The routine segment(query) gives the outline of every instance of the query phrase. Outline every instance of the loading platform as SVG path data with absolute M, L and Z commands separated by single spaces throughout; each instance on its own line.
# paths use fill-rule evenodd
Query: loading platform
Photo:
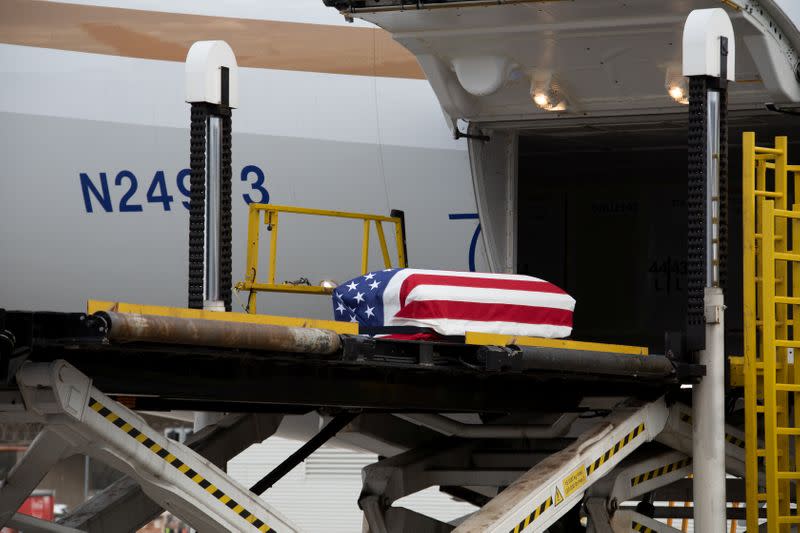
M 100 311 L 93 314 L 0 311 L 0 330 L 8 332 L 0 353 L 4 382 L 13 387 L 13 376 L 24 362 L 50 362 L 64 358 L 88 375 L 100 389 L 129 397 L 136 409 L 201 409 L 218 411 L 267 410 L 294 412 L 322 407 L 380 411 L 477 412 L 542 412 L 578 409 L 584 398 L 609 396 L 654 399 L 684 383 L 696 383 L 702 376 L 704 367 L 655 354 L 638 347 L 539 339 L 519 339 L 519 343 L 492 345 L 492 341 L 517 339 L 477 335 L 442 342 L 395 340 L 359 336 L 354 324 L 276 317 L 116 304 L 115 308 L 150 311 L 143 314 Z M 244 339 L 230 336 L 227 347 L 214 343 L 175 344 L 175 330 L 161 331 L 161 342 L 150 336 L 118 338 L 116 321 L 128 315 L 199 324 L 223 323 L 229 332 L 232 325 L 250 327 L 255 324 L 328 326 L 351 332 L 340 336 L 340 346 L 322 353 L 241 348 Z M 90 309 L 102 308 L 102 303 L 91 303 Z M 213 315 L 214 320 L 199 317 Z
M 90 302 L 89 313 L 0 312 L 1 352 L 4 388 L 0 419 L 43 423 L 45 428 L 0 489 L 0 507 L 11 510 L 60 457 L 81 452 L 122 469 L 131 481 L 111 487 L 47 531 L 101 531 L 110 526 L 130 528 L 165 508 L 195 524 L 238 531 L 294 531 L 298 529 L 256 496 L 281 477 L 273 471 L 248 491 L 228 478 L 215 464 L 271 432 L 234 439 L 225 433 L 254 425 L 255 417 L 270 417 L 272 433 L 283 415 L 319 411 L 335 417 L 307 446 L 308 453 L 341 431 L 380 439 L 406 451 L 365 468 L 360 504 L 372 531 L 451 531 L 455 527 L 391 504 L 400 497 L 434 485 L 483 508 L 455 531 L 540 531 L 565 517 L 591 491 L 592 522 L 626 532 L 654 520 L 631 509 L 608 515 L 610 502 L 625 501 L 681 480 L 691 469 L 691 410 L 682 405 L 680 385 L 699 382 L 705 368 L 633 347 L 558 340 L 477 335 L 437 342 L 361 337 L 351 324 L 278 317 Z M 238 413 L 247 422 L 226 420 L 198 435 L 201 452 L 208 433 L 217 433 L 216 461 L 161 436 L 132 410 L 198 409 Z M 743 433 L 730 427 L 727 463 L 731 473 L 744 471 Z M 483 424 L 462 423 L 441 413 L 473 413 L 485 419 Z M 6 524 L 22 519 L 5 513 Z M 620 484 L 599 482 L 622 477 Z M 347 332 L 321 329 L 325 324 Z

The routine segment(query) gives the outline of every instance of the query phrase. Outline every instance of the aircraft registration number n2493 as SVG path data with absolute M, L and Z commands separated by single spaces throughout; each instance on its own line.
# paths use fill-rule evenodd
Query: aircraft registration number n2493
M 139 179 L 132 171 L 123 169 L 115 173 L 100 172 L 96 177 L 81 171 L 79 178 L 86 213 L 104 212 L 144 212 L 144 203 L 160 205 L 163 211 L 171 211 L 175 196 L 169 192 L 176 191 L 180 195 L 178 200 L 185 209 L 189 209 L 189 195 L 190 169 L 184 168 L 176 173 L 174 180 L 168 180 L 166 170 L 156 170 L 148 183 L 143 178 L 142 189 L 147 185 L 143 199 L 139 190 Z M 242 194 L 242 198 L 245 204 L 256 203 L 269 203 L 270 196 L 265 184 L 265 173 L 259 166 L 251 164 L 242 167 L 239 173 L 240 180 L 250 185 L 250 191 Z M 116 189 L 117 194 L 112 194 L 112 188 Z M 113 202 L 118 197 L 117 204 Z M 110 175 L 115 176 L 111 180 Z

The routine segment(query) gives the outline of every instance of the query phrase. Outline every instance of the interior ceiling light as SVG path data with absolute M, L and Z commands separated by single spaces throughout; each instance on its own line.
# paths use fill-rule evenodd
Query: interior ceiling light
M 566 109 L 567 105 L 565 97 L 553 88 L 549 81 L 546 83 L 542 83 L 535 79 L 532 80 L 530 94 L 533 101 L 539 108 L 548 111 L 562 111 Z
M 684 91 L 680 86 L 674 85 L 669 88 L 668 92 L 671 97 L 675 100 L 680 102 L 681 100 L 685 99 L 685 95 Z
M 676 102 L 680 104 L 686 105 L 689 103 L 688 98 L 688 92 L 686 79 L 677 67 L 674 66 L 667 69 L 665 84 L 665 86 L 670 97 Z
M 673 84 L 668 87 L 668 94 L 678 103 L 686 105 L 689 103 L 688 96 L 684 87 L 685 84 Z

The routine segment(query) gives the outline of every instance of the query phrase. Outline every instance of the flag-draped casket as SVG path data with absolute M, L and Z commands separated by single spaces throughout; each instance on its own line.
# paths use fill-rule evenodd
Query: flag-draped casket
M 434 331 L 440 335 L 457 336 L 470 332 L 478 332 L 508 335 L 559 338 L 568 337 L 571 332 L 575 300 L 563 290 L 549 282 L 533 277 L 524 275 L 442 271 L 405 268 L 371 272 L 353 279 L 337 287 L 333 292 L 334 319 L 359 323 L 366 328 L 416 327 Z

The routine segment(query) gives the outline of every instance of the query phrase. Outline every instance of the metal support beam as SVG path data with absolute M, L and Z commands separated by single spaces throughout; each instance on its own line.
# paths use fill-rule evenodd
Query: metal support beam
M 706 288 L 706 348 L 699 353 L 699 362 L 707 367 L 707 375 L 701 382 L 693 387 L 693 440 L 694 490 L 696 513 L 695 526 L 697 531 L 722 531 L 725 527 L 725 512 L 726 504 L 725 487 L 726 461 L 725 420 L 725 392 L 724 309 L 722 289 L 718 287 Z
M 622 510 L 618 510 L 614 515 L 611 522 L 614 533 L 646 532 L 657 533 L 680 533 L 681 530 L 676 529 L 654 519 L 643 515 L 634 511 Z M 720 532 L 721 533 L 725 531 L 724 527 Z M 694 531 L 707 531 L 697 529 Z
M 148 497 L 131 477 L 124 477 L 102 491 L 60 520 L 59 524 L 93 533 L 103 533 L 111 531 L 134 531 L 160 514 L 163 508 Z M 218 467 L 224 468 L 227 462 L 252 444 L 264 440 L 275 433 L 282 419 L 282 415 L 254 414 L 230 414 L 213 425 L 206 427 L 188 438 L 186 444 Z
M 84 531 L 68 527 L 62 525 L 23 514 L 17 512 L 8 522 L 8 527 L 27 533 L 85 533 Z
M 656 440 L 688 456 L 692 456 L 694 450 L 693 439 L 695 423 L 693 416 L 693 409 L 682 404 L 674 404 L 670 409 L 670 413 L 664 430 L 657 436 Z M 724 444 L 725 472 L 740 477 L 745 477 L 744 431 L 729 425 L 724 425 L 721 434 Z
M 693 388 L 693 426 L 692 453 L 694 461 L 695 527 L 697 531 L 720 532 L 726 528 L 725 465 L 726 450 L 725 429 L 725 386 L 724 305 L 723 290 L 725 282 L 727 223 L 727 82 L 735 78 L 735 39 L 730 18 L 722 8 L 693 10 L 686 20 L 683 33 L 683 73 L 690 79 L 689 112 L 689 183 L 690 229 L 688 251 L 690 270 L 688 321 L 689 349 L 697 352 L 698 362 L 706 367 L 706 377 Z M 701 265 L 706 273 L 704 287 L 698 282 Z
M 45 476 L 58 462 L 67 457 L 76 453 L 70 443 L 55 432 L 45 429 L 36 437 L 20 460 L 11 470 L 0 488 L 0 528 L 7 525 L 16 512 Z
M 484 488 L 493 496 L 500 487 L 508 486 L 534 464 L 546 457 L 543 453 L 530 451 L 531 447 L 519 447 L 519 441 L 467 441 L 452 437 L 443 437 L 438 440 L 367 466 L 363 473 L 364 483 L 359 502 L 372 532 L 395 531 L 390 524 L 391 513 L 395 512 L 392 503 L 405 496 L 433 486 L 448 487 L 445 492 L 482 503 L 486 503 L 487 497 L 474 491 Z M 475 490 L 468 490 L 461 487 L 471 487 Z
M 257 482 L 250 488 L 251 492 L 261 495 L 300 463 L 306 459 L 334 436 L 354 419 L 359 413 L 344 413 L 335 417 L 318 433 L 292 454 L 285 460 Z
M 485 506 L 454 530 L 461 533 L 493 532 L 502 533 L 531 527 L 531 531 L 545 531 L 582 501 L 586 490 L 612 470 L 626 457 L 643 444 L 651 440 L 663 430 L 668 414 L 664 399 L 642 405 L 633 404 L 617 409 L 608 417 L 578 437 L 575 443 L 543 460 L 519 478 Z
M 542 438 L 554 438 L 562 436 L 567 433 L 578 415 L 569 413 L 562 415 L 551 425 L 506 425 L 484 424 L 465 424 L 448 417 L 436 414 L 426 413 L 416 414 L 396 414 L 399 418 L 418 424 L 446 435 L 464 438 L 483 438 L 496 439 L 519 438 L 523 439 Z
M 402 507 L 392 507 L 386 511 L 386 525 L 389 532 L 394 533 L 449 533 L 454 530 L 454 526 Z
M 611 527 L 611 519 L 608 512 L 608 501 L 604 498 L 588 498 L 584 504 L 588 515 L 589 521 L 587 529 L 587 533 L 614 533 Z
M 206 170 L 205 174 L 206 182 L 204 232 L 204 302 L 203 307 L 207 310 L 224 311 L 224 305 L 220 300 L 219 274 L 220 260 L 220 200 L 221 162 L 221 117 L 212 115 L 207 118 L 206 127 L 207 131 L 206 140 Z

